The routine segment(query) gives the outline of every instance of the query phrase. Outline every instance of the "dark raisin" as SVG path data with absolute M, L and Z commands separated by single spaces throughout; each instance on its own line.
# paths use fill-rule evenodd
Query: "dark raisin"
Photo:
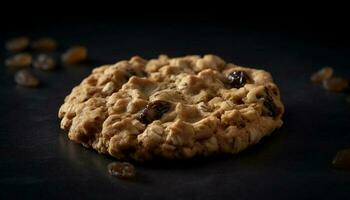
M 339 151 L 334 158 L 332 163 L 333 165 L 334 166 L 338 168 L 343 168 L 350 169 L 350 149 L 346 149 Z
M 61 58 L 63 63 L 67 65 L 77 64 L 78 63 L 85 60 L 87 57 L 87 49 L 84 47 L 80 46 L 76 46 L 69 49 L 63 54 Z
M 54 69 L 56 64 L 55 60 L 51 57 L 45 54 L 40 54 L 36 59 L 33 64 L 34 67 L 39 69 L 42 70 L 50 70 Z
M 269 92 L 267 88 L 265 88 L 265 94 L 266 94 L 263 98 L 263 104 L 266 109 L 263 112 L 263 114 L 271 117 L 275 117 L 278 116 L 279 112 L 280 112 L 279 109 L 274 102 L 274 101 Z
M 112 162 L 107 166 L 109 174 L 113 176 L 115 176 L 119 178 L 126 179 L 130 179 L 135 177 L 136 176 L 136 172 L 135 167 L 131 164 L 127 162 Z
M 19 52 L 24 50 L 28 47 L 29 43 L 29 39 L 26 37 L 16 37 L 18 38 L 14 38 L 6 42 L 5 46 L 8 51 L 13 52 Z
M 241 71 L 235 71 L 231 73 L 230 73 L 227 78 L 228 78 L 228 81 L 231 86 L 231 87 L 238 88 L 242 87 L 246 84 L 249 79 L 248 75 L 245 72 Z
M 171 105 L 169 102 L 160 100 L 156 100 L 156 101 L 151 102 L 143 109 L 139 112 L 138 116 L 138 120 L 143 123 L 146 124 L 148 124 L 155 120 L 160 119 L 164 113 L 168 112 L 170 109 Z

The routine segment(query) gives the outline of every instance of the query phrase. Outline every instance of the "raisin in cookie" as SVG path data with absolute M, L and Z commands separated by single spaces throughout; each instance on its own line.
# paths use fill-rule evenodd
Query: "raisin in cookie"
M 119 159 L 131 158 L 137 160 L 146 160 L 158 157 L 173 159 L 190 158 L 197 155 L 209 155 L 215 153 L 236 153 L 258 142 L 262 138 L 281 126 L 284 107 L 280 99 L 279 89 L 273 82 L 271 75 L 266 71 L 238 66 L 234 64 L 227 63 L 219 57 L 214 55 L 206 55 L 202 57 L 195 55 L 176 58 L 170 58 L 165 55 L 161 55 L 156 59 L 146 60 L 137 56 L 133 57 L 129 60 L 121 61 L 115 64 L 102 66 L 94 69 L 91 74 L 66 97 L 58 115 L 61 119 L 61 128 L 67 130 L 69 138 L 87 147 L 91 147 L 101 153 L 109 154 Z

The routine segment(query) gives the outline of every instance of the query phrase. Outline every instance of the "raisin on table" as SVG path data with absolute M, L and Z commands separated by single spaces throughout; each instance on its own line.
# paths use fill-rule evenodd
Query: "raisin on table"
M 34 67 L 39 69 L 42 70 L 50 70 L 54 69 L 56 65 L 56 61 L 50 56 L 45 54 L 40 54 L 35 60 L 33 64 Z
M 350 169 L 350 149 L 343 149 L 345 150 L 338 151 L 332 162 L 333 166 L 337 168 L 339 168 Z
M 76 46 L 69 49 L 63 54 L 61 58 L 63 63 L 67 65 L 70 65 L 79 63 L 83 61 L 87 58 L 87 49 L 84 47 L 80 46 Z
M 37 87 L 39 84 L 39 80 L 28 70 L 20 70 L 22 71 L 18 71 L 15 75 L 15 82 L 19 85 L 26 87 Z
M 16 69 L 18 68 L 22 68 L 29 67 L 32 63 L 32 56 L 30 54 L 26 53 L 22 53 L 18 54 L 6 59 L 5 61 L 5 65 L 8 67 Z
M 19 52 L 24 50 L 28 47 L 29 43 L 29 38 L 23 36 L 21 37 L 14 38 L 6 42 L 5 47 L 7 50 L 14 53 Z
M 44 37 L 32 42 L 31 46 L 32 48 L 33 49 L 39 51 L 52 51 L 56 49 L 57 45 L 56 41 L 53 39 L 48 37 Z
M 348 87 L 348 80 L 342 78 L 335 77 L 328 79 L 324 81 L 323 82 L 323 87 L 327 90 L 335 92 L 341 92 L 347 89 Z
M 119 178 L 126 179 L 130 179 L 135 177 L 136 176 L 136 172 L 135 167 L 131 164 L 127 162 L 113 162 L 109 164 L 107 168 L 110 175 L 115 176 Z
M 333 69 L 330 67 L 325 67 L 321 69 L 320 70 L 313 74 L 312 74 L 310 78 L 312 82 L 319 83 L 332 77 L 333 73 Z

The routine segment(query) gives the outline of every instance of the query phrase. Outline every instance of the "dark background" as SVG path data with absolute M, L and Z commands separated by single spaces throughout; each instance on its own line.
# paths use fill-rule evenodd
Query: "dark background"
M 175 7 L 169 2 L 157 3 L 164 4 L 163 10 L 156 4 L 150 8 L 136 2 L 130 5 L 99 6 L 80 4 L 74 6 L 62 1 L 45 4 L 45 9 L 28 7 L 24 4 L 3 6 L 1 14 L 0 41 L 3 47 L 5 39 L 26 34 L 31 37 L 50 36 L 57 39 L 60 53 L 70 46 L 77 44 L 85 45 L 89 50 L 89 60 L 83 65 L 71 68 L 60 67 L 54 72 L 33 71 L 42 80 L 42 85 L 36 89 L 23 88 L 15 85 L 12 72 L 3 65 L 4 59 L 10 55 L 1 48 L 0 81 L 0 198 L 43 198 L 62 199 L 66 198 L 123 199 L 289 199 L 348 199 L 350 183 L 350 171 L 333 169 L 331 164 L 332 158 L 338 150 L 350 147 L 349 121 L 350 105 L 347 94 L 330 93 L 309 82 L 310 74 L 321 67 L 328 65 L 334 67 L 337 75 L 349 78 L 350 54 L 346 12 L 342 12 L 341 6 L 336 9 L 329 5 L 320 9 L 318 4 L 311 8 L 287 3 L 281 6 L 288 9 L 262 8 L 257 5 L 252 9 L 243 9 L 239 4 L 217 6 L 217 1 L 200 8 L 195 4 L 180 3 Z M 139 175 L 136 181 L 124 181 L 109 176 L 105 167 L 113 158 L 100 155 L 68 140 L 65 132 L 60 130 L 57 112 L 65 96 L 96 66 L 128 58 L 136 54 L 148 58 L 156 57 L 160 52 L 173 56 L 212 53 L 222 56 L 226 60 L 239 65 L 257 67 L 270 71 L 280 88 L 286 109 L 283 127 L 257 145 L 235 156 L 228 155 L 175 162 L 169 161 L 135 164 Z

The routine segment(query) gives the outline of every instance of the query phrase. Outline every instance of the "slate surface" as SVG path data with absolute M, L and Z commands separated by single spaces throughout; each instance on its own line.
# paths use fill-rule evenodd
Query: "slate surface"
M 346 100 L 347 95 L 329 93 L 310 83 L 308 75 L 323 65 L 333 66 L 338 74 L 350 76 L 350 49 L 343 46 L 331 46 L 313 41 L 308 37 L 295 37 L 287 32 L 245 30 L 213 24 L 170 24 L 104 23 L 93 22 L 91 23 L 59 23 L 54 26 L 41 27 L 37 26 L 30 30 L 24 30 L 23 33 L 35 37 L 48 35 L 56 38 L 60 45 L 60 51 L 72 44 L 83 44 L 89 48 L 89 62 L 83 66 L 72 68 L 60 68 L 53 72 L 34 71 L 43 82 L 39 89 L 29 89 L 16 86 L 13 81 L 13 73 L 3 65 L 3 59 L 9 55 L 1 49 L 0 86 L 0 199 L 21 198 L 71 199 L 75 197 L 83 199 L 251 199 L 345 199 L 349 195 L 350 181 L 350 172 L 331 168 L 331 161 L 337 150 L 350 147 L 350 104 Z M 148 58 L 156 57 L 160 53 L 166 53 L 171 56 L 212 53 L 218 54 L 228 61 L 245 66 L 254 66 L 270 71 L 281 90 L 286 109 L 283 127 L 257 145 L 238 155 L 178 162 L 157 162 L 144 165 L 136 164 L 140 178 L 133 182 L 120 180 L 109 176 L 105 167 L 113 158 L 98 154 L 68 140 L 64 131 L 60 131 L 57 111 L 64 98 L 76 84 L 89 74 L 92 68 L 105 63 L 109 63 L 128 58 L 136 54 Z M 10 37 L 23 34 L 19 31 L 0 33 L 1 42 Z

